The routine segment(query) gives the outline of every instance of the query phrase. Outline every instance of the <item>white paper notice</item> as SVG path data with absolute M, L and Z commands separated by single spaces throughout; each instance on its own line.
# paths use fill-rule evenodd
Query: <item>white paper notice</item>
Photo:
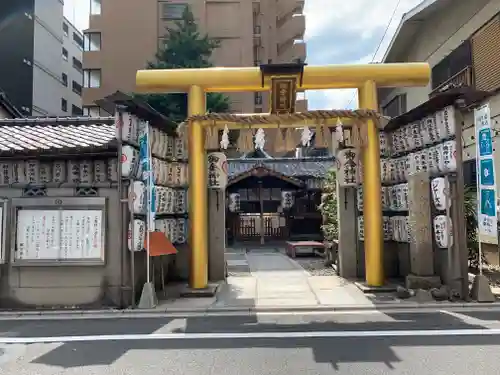
M 103 250 L 102 237 L 102 220 L 103 210 L 20 210 L 18 214 L 17 227 L 17 237 L 16 260 L 55 260 L 102 259 Z

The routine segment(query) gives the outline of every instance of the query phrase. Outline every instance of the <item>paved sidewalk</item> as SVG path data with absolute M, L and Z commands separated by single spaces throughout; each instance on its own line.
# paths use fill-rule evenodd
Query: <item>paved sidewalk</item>
M 229 276 L 226 284 L 222 285 L 217 297 L 214 307 L 293 307 L 306 306 L 310 307 L 321 306 L 339 306 L 346 305 L 373 306 L 374 302 L 354 285 L 337 276 L 312 276 L 296 262 L 275 249 L 254 251 L 250 250 L 247 254 L 238 252 L 228 254 L 228 262 Z M 244 268 L 249 269 L 245 275 Z M 232 269 L 240 270 L 232 273 Z

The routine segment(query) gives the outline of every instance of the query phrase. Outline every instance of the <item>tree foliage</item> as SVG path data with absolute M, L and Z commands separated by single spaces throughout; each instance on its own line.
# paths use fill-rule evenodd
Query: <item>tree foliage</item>
M 478 239 L 477 200 L 477 193 L 475 187 L 467 186 L 464 191 L 464 203 L 466 224 L 467 242 L 469 267 L 474 270 L 479 270 L 479 244 Z M 482 262 L 485 266 L 487 262 L 485 255 L 482 253 Z
M 181 19 L 175 22 L 174 26 L 166 28 L 166 33 L 164 37 L 164 44 L 159 50 L 155 57 L 155 61 L 147 63 L 147 69 L 169 69 L 192 68 L 204 68 L 213 66 L 209 60 L 214 50 L 220 47 L 220 41 L 209 37 L 208 35 L 200 32 L 190 8 L 187 6 Z M 175 122 L 183 122 L 187 116 L 187 94 L 176 93 L 174 94 L 136 94 L 136 96 L 145 101 L 155 109 L 170 119 Z M 230 107 L 229 98 L 223 94 L 217 93 L 209 93 L 207 96 L 207 110 L 211 112 L 227 112 Z

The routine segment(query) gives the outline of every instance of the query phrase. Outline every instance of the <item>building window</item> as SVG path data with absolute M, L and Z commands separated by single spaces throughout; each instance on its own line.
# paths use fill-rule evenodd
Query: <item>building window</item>
M 83 112 L 81 108 L 73 104 L 72 107 L 72 116 L 79 116 L 83 115 Z
M 61 109 L 63 112 L 67 112 L 68 108 L 67 106 L 68 104 L 66 99 L 62 98 L 61 99 Z
M 399 116 L 407 112 L 407 101 L 406 94 L 402 94 L 398 95 L 394 98 L 386 105 L 382 108 L 382 112 L 384 116 L 395 117 Z
M 432 89 L 434 90 L 448 81 L 463 71 L 468 67 L 472 66 L 472 55 L 471 44 L 469 40 L 467 40 L 458 47 L 432 68 L 431 78 L 432 76 Z
M 75 81 L 72 81 L 72 91 L 81 96 L 82 94 L 82 85 L 81 85 Z
M 187 8 L 187 4 L 178 3 L 172 4 L 174 3 L 161 3 L 161 15 L 162 19 L 171 20 L 177 20 L 182 19 L 182 17 L 184 13 Z
M 94 117 L 100 117 L 101 115 L 100 111 L 100 107 L 96 106 L 86 106 L 83 108 L 83 112 L 85 116 Z
M 472 47 L 472 53 L 474 72 L 474 85 L 477 90 L 486 91 L 497 91 L 500 87 L 500 14 L 498 14 L 482 27 L 471 37 Z
M 62 73 L 62 82 L 65 87 L 68 87 L 68 77 L 66 73 Z
M 65 61 L 68 61 L 68 53 L 67 48 L 66 50 L 63 46 L 62 51 L 62 56 Z
M 100 51 L 101 49 L 101 33 L 99 32 L 90 32 L 84 34 L 84 50 L 87 51 Z
M 468 187 L 471 187 L 475 189 L 477 186 L 477 163 L 476 159 L 472 159 L 463 162 L 463 167 L 464 185 Z
M 101 85 L 101 70 L 99 69 L 88 69 L 84 70 L 84 87 L 89 88 L 99 88 Z
M 100 15 L 101 13 L 101 0 L 90 0 L 90 14 L 93 15 Z
M 63 31 L 65 36 L 68 36 L 69 32 L 69 29 L 68 24 L 64 23 L 63 24 Z
M 263 100 L 262 97 L 262 93 L 260 92 L 256 92 L 254 95 L 254 104 L 257 105 L 262 105 Z
M 82 72 L 83 68 L 82 62 L 78 59 L 74 57 L 73 58 L 73 66 L 77 71 Z
M 75 32 L 73 32 L 73 40 L 79 47 L 79 48 L 83 49 L 84 47 L 84 42 L 82 36 Z

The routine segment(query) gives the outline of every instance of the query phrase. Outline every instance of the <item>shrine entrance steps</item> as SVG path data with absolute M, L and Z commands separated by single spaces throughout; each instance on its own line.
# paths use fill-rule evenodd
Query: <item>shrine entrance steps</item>
M 228 275 L 227 282 L 220 287 L 215 306 L 220 307 L 270 307 L 274 308 L 307 307 L 353 305 L 373 305 L 370 299 L 366 296 L 352 283 L 332 274 L 325 276 L 316 276 L 302 267 L 299 262 L 286 256 L 285 247 L 233 247 L 226 249 L 226 259 L 228 267 Z

